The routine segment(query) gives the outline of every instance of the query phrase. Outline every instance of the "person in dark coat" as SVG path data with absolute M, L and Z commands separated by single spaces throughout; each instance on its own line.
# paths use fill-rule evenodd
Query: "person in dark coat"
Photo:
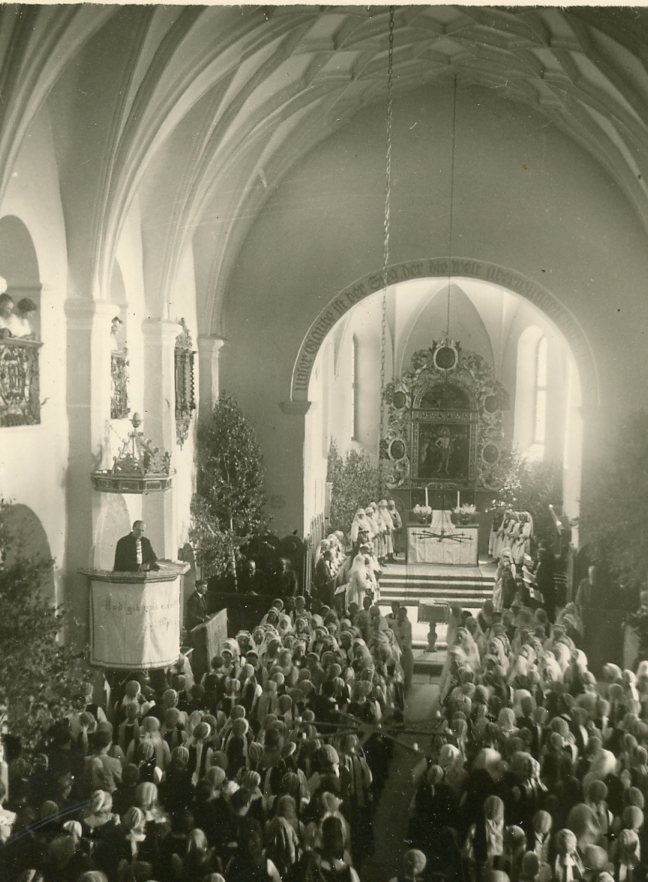
M 205 596 L 207 592 L 207 583 L 203 580 L 198 580 L 195 584 L 195 590 L 190 596 L 187 601 L 185 627 L 189 630 L 191 630 L 209 619 Z
M 334 605 L 336 575 L 333 562 L 333 553 L 330 549 L 326 549 L 323 555 L 316 564 L 314 575 L 314 584 L 316 591 L 316 595 L 320 602 L 330 607 Z
M 555 622 L 555 615 L 557 599 L 556 587 L 554 579 L 555 571 L 555 562 L 553 554 L 547 547 L 541 546 L 538 553 L 538 564 L 535 573 L 536 581 L 538 590 L 542 596 L 546 613 L 551 623 Z
M 297 575 L 290 565 L 288 560 L 281 558 L 279 570 L 271 581 L 273 596 L 284 598 L 289 597 L 295 597 L 298 593 L 298 584 Z
M 250 559 L 245 562 L 244 567 L 238 579 L 238 589 L 240 593 L 263 595 L 265 592 L 265 579 L 257 569 L 255 560 Z
M 116 546 L 113 570 L 117 572 L 143 572 L 151 570 L 160 570 L 157 561 L 157 557 L 148 539 L 144 534 L 146 527 L 144 521 L 138 520 L 133 523 L 131 533 L 119 539 Z

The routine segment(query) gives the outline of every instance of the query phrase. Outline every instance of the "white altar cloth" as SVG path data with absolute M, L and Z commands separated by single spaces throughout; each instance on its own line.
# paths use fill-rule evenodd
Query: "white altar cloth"
M 449 512 L 434 510 L 430 524 L 408 524 L 407 529 L 407 562 L 454 565 L 478 565 L 478 527 L 456 525 L 452 523 Z

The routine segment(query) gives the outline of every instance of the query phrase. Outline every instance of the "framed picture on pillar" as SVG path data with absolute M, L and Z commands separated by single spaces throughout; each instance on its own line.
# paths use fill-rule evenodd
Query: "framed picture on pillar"
M 190 333 L 183 317 L 179 322 L 183 329 L 182 333 L 177 336 L 175 346 L 175 405 L 176 437 L 178 445 L 182 447 L 188 436 L 193 412 L 196 408 L 194 382 L 194 367 L 195 353 Z

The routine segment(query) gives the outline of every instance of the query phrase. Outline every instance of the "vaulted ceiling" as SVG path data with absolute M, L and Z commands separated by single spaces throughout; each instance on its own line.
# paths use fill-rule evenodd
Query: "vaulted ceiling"
M 155 267 L 155 284 L 163 291 L 172 287 L 177 264 L 189 243 L 210 258 L 201 262 L 199 283 L 208 298 L 224 287 L 232 261 L 269 194 L 293 164 L 367 105 L 385 102 L 389 11 L 387 7 L 301 6 L 271 7 L 76 6 L 52 7 L 0 7 L 0 184 L 5 187 L 22 138 L 43 103 L 50 108 L 67 222 L 86 259 L 82 272 L 108 280 L 116 243 L 132 198 L 139 193 L 145 223 L 165 259 Z M 648 12 L 642 9 L 521 7 L 398 6 L 395 12 L 394 85 L 396 94 L 457 76 L 459 84 L 492 87 L 502 98 L 526 103 L 584 148 L 607 170 L 648 227 Z M 167 210 L 160 217 L 161 197 Z

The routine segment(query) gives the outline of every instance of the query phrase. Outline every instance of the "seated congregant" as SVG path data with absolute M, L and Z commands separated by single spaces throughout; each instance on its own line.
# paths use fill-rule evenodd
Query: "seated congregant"
M 268 593 L 281 597 L 293 597 L 297 595 L 299 587 L 296 573 L 286 558 L 280 558 L 280 567 L 277 573 L 273 575 L 269 581 L 271 589 Z
M 118 540 L 115 551 L 114 572 L 143 572 L 160 569 L 156 555 L 149 540 L 144 534 L 146 527 L 144 521 L 138 520 L 133 523 L 131 532 Z
M 261 594 L 265 593 L 265 581 L 262 575 L 258 572 L 255 560 L 250 559 L 245 562 L 242 572 L 239 577 L 238 584 L 239 591 L 243 593 L 256 594 Z

